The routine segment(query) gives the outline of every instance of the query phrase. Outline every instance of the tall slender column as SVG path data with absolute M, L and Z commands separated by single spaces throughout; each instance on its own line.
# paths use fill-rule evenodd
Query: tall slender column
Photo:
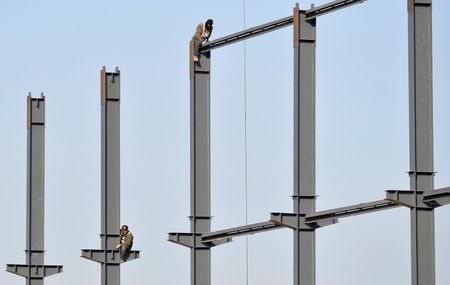
M 191 122 L 190 129 L 191 135 L 190 143 L 191 165 L 190 176 L 191 182 L 190 186 L 191 190 L 191 203 L 190 207 L 191 233 L 195 236 L 199 234 L 210 232 L 210 222 L 211 218 L 210 211 L 210 52 L 206 52 L 201 54 L 198 62 L 194 62 L 192 58 L 192 43 L 191 41 L 190 70 L 190 110 Z M 194 245 L 191 249 L 191 285 L 211 285 L 211 259 L 210 248 L 201 245 L 195 240 Z
M 433 142 L 433 110 L 432 85 L 432 0 L 408 0 L 409 49 L 409 102 L 410 124 L 410 189 L 415 192 L 415 204 L 411 211 L 411 247 L 412 285 L 435 285 L 435 241 L 434 212 L 432 208 L 421 207 L 417 197 L 421 191 L 429 191 L 434 189 Z
M 101 285 L 120 285 L 120 263 L 139 258 L 139 251 L 130 251 L 125 260 L 120 260 L 120 255 L 116 247 L 120 242 L 119 228 L 120 226 L 120 72 L 118 68 L 113 72 L 107 72 L 104 66 L 100 73 L 101 91 L 101 232 L 100 236 L 101 240 L 101 250 L 86 249 L 82 250 L 82 257 L 97 262 L 101 263 Z
M 101 236 L 101 250 L 113 250 L 120 241 L 118 231 L 120 224 L 120 73 L 118 69 L 114 72 L 107 72 L 104 67 L 101 72 Z M 102 263 L 101 268 L 101 273 L 102 285 L 116 285 L 120 284 L 120 268 L 119 264 L 114 264 Z
M 315 95 L 315 59 L 316 37 L 316 19 L 306 20 L 305 11 L 299 11 L 298 3 L 294 9 L 294 193 L 293 197 L 294 203 L 294 212 L 297 216 L 298 222 L 298 227 L 294 231 L 294 285 L 315 285 L 315 228 L 307 229 L 300 227 L 301 219 L 307 214 L 315 213 Z
M 27 285 L 43 285 L 45 277 L 62 272 L 62 266 L 58 265 L 44 265 L 44 170 L 45 130 L 45 97 L 37 98 L 31 98 L 30 94 L 27 98 L 27 219 L 26 242 L 26 265 L 19 265 L 7 264 L 7 271 L 25 277 Z

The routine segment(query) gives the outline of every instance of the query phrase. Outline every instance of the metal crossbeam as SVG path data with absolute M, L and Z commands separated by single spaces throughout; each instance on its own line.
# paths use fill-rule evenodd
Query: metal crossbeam
M 338 0 L 322 5 L 318 6 L 306 11 L 306 19 L 309 20 L 315 18 L 316 18 L 325 14 L 330 13 L 343 8 L 367 1 L 368 0 Z
M 282 226 L 271 221 L 266 222 L 258 223 L 227 229 L 213 232 L 202 235 L 201 242 L 208 242 L 226 238 L 257 233 L 281 228 Z
M 266 33 L 270 32 L 289 26 L 293 23 L 293 16 L 288 17 L 284 18 L 274 21 L 259 26 L 253 27 L 221 38 L 205 43 L 200 49 L 201 52 L 205 52 L 231 44 Z
M 204 52 L 223 47 L 224 46 L 232 44 L 254 37 L 286 27 L 292 25 L 294 21 L 294 16 L 289 16 L 284 18 L 254 27 L 222 37 L 212 41 L 206 43 L 200 48 L 200 52 Z M 299 10 L 299 12 L 304 12 L 306 16 L 305 20 L 309 20 L 340 9 L 360 3 L 367 1 L 368 0 L 337 0 L 311 9 L 306 11 Z
M 450 196 L 450 187 L 446 187 L 448 188 L 435 189 L 437 190 L 425 192 L 423 196 L 423 200 L 426 201 L 434 200 L 438 200 L 442 198 L 449 198 Z
M 365 203 L 362 203 L 355 205 L 322 211 L 314 213 L 315 214 L 306 215 L 305 220 L 306 223 L 314 223 L 323 220 L 353 216 L 383 210 L 387 208 L 393 208 L 401 206 L 394 202 L 386 200 L 379 200 L 377 201 Z

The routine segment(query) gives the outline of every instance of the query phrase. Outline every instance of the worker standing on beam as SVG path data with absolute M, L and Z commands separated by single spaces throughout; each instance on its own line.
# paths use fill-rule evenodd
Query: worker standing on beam
M 123 225 L 120 230 L 120 244 L 115 247 L 119 249 L 121 262 L 122 260 L 123 262 L 126 258 L 133 245 L 133 238 L 134 238 L 132 234 L 129 230 L 127 225 Z
M 202 45 L 208 41 L 212 33 L 213 27 L 213 21 L 212 19 L 208 19 L 205 23 L 201 23 L 197 25 L 196 31 L 193 37 L 191 38 L 194 43 L 193 58 L 196 63 L 199 59 L 199 50 Z

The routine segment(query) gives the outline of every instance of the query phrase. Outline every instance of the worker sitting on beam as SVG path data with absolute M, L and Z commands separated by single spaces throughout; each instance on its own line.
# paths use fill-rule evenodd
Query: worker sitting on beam
M 133 238 L 134 238 L 132 234 L 129 230 L 127 225 L 123 225 L 120 230 L 120 244 L 115 247 L 119 249 L 121 262 L 122 261 L 126 260 L 127 257 L 133 245 Z
M 211 35 L 213 28 L 213 21 L 212 19 L 208 19 L 205 23 L 201 23 L 197 25 L 196 31 L 193 37 L 192 38 L 193 44 L 194 42 L 193 57 L 193 58 L 196 63 L 199 59 L 199 50 L 202 45 L 208 41 Z

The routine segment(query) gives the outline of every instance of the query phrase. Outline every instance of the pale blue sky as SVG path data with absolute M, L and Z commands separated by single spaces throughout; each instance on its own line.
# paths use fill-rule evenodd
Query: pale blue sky
M 168 231 L 189 231 L 189 107 L 188 42 L 199 22 L 211 17 L 215 20 L 213 39 L 241 30 L 243 26 L 243 0 L 213 1 L 3 1 L 0 10 L 1 64 L 0 111 L 0 191 L 3 203 L 0 213 L 4 220 L 0 264 L 25 262 L 26 96 L 30 90 L 35 98 L 43 91 L 46 96 L 46 264 L 64 264 L 64 273 L 46 279 L 46 285 L 100 284 L 100 266 L 79 257 L 81 248 L 100 248 L 100 125 L 99 70 L 105 64 L 110 71 L 117 65 L 121 70 L 121 160 L 122 222 L 129 225 L 136 238 L 135 249 L 142 249 L 142 259 L 122 265 L 122 284 L 189 285 L 189 250 L 166 241 Z M 365 3 L 319 18 L 317 24 L 317 209 L 321 210 L 381 199 L 386 189 L 409 189 L 408 95 L 407 26 L 406 0 L 370 0 Z M 293 74 L 292 29 L 284 29 L 247 41 L 247 98 L 249 222 L 267 221 L 270 212 L 289 212 L 292 208 L 292 110 Z M 317 285 L 380 284 L 410 285 L 410 257 L 409 210 L 395 209 L 390 211 L 351 218 L 317 232 Z M 245 224 L 244 181 L 243 43 L 212 51 L 211 95 L 212 123 L 212 230 Z M 450 62 L 450 1 L 435 0 L 433 4 L 433 30 L 434 126 L 436 187 L 450 186 Z M 292 284 L 292 231 L 285 229 L 249 237 L 249 282 L 255 285 Z M 245 237 L 212 250 L 212 285 L 245 284 Z M 437 284 L 450 284 L 450 234 L 450 207 L 436 210 L 436 260 Z M 295 1 L 246 0 L 247 27 L 253 26 L 291 15 Z M 25 283 L 20 277 L 0 271 L 0 284 L 16 285 Z M 301 8 L 328 2 L 308 0 L 300 3 Z

